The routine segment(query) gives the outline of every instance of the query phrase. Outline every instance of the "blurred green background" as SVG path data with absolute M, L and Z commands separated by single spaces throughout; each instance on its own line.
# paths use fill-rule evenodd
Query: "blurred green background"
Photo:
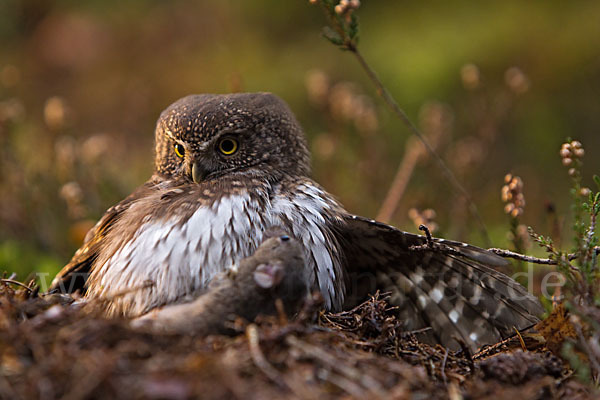
M 318 8 L 303 0 L 205 1 L 125 0 L 1 0 L 0 5 L 0 270 L 17 271 L 21 279 L 34 270 L 53 274 L 70 258 L 86 231 L 102 213 L 152 174 L 153 128 L 160 111 L 176 99 L 191 93 L 246 91 L 272 91 L 287 101 L 304 127 L 313 151 L 314 177 L 345 204 L 351 212 L 375 217 L 410 143 L 408 131 L 386 109 L 352 56 L 339 51 L 319 36 L 325 20 Z M 520 222 L 534 226 L 541 233 L 559 234 L 565 220 L 555 220 L 549 209 L 567 217 L 569 210 L 569 179 L 557 152 L 567 136 L 580 140 L 585 147 L 584 184 L 591 185 L 591 174 L 600 172 L 600 2 L 524 1 L 510 0 L 501 2 L 443 1 L 418 2 L 364 1 L 358 12 L 361 32 L 360 49 L 408 115 L 432 138 L 438 137 L 438 151 L 473 196 L 496 246 L 511 246 L 507 238 L 509 223 L 499 194 L 506 172 L 522 177 L 527 205 Z M 436 165 L 424 156 L 417 163 L 391 222 L 412 232 L 424 209 L 435 209 L 435 221 L 442 235 L 484 245 L 477 226 Z

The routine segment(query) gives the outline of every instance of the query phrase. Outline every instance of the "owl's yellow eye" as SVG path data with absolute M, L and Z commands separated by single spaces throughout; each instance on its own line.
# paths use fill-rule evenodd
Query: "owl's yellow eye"
M 174 148 L 175 152 L 178 157 L 183 158 L 185 154 L 185 149 L 183 145 L 178 143 L 177 142 L 174 146 Z
M 229 138 L 225 138 L 219 142 L 218 149 L 225 155 L 231 155 L 235 153 L 237 151 L 238 147 L 238 143 L 235 139 Z

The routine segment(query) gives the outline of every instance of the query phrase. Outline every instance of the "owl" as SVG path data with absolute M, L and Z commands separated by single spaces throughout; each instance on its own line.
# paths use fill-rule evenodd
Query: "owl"
M 399 315 L 408 330 L 431 326 L 427 339 L 455 349 L 462 342 L 473 348 L 496 341 L 536 322 L 542 310 L 538 300 L 517 283 L 491 267 L 505 264 L 505 260 L 487 251 L 467 244 L 439 239 L 429 246 L 426 238 L 347 212 L 337 200 L 310 177 L 310 155 L 302 129 L 287 105 L 275 95 L 267 93 L 243 93 L 224 95 L 191 95 L 177 101 L 162 112 L 155 128 L 155 167 L 151 178 L 122 201 L 109 209 L 87 235 L 83 245 L 53 281 L 52 290 L 66 292 L 80 291 L 88 298 L 103 298 L 107 304 L 106 313 L 112 316 L 139 317 L 158 307 L 181 302 L 206 288 L 214 277 L 235 266 L 255 251 L 271 227 L 281 228 L 301 244 L 307 272 L 304 276 L 310 289 L 321 291 L 326 309 L 336 311 L 356 305 L 369 294 L 379 290 L 391 293 L 390 301 L 399 306 Z

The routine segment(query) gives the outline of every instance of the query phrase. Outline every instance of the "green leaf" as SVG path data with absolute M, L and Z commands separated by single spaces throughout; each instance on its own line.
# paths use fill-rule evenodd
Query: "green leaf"
M 354 12 L 351 16 L 351 19 L 349 27 L 349 35 L 350 39 L 357 41 L 358 37 L 358 29 L 359 25 L 358 22 L 358 18 Z
M 594 181 L 600 190 L 600 177 L 598 175 L 594 175 L 593 178 Z
M 322 33 L 323 36 L 333 44 L 338 46 L 342 46 L 343 44 L 343 40 L 340 36 L 339 34 L 329 27 L 324 27 Z

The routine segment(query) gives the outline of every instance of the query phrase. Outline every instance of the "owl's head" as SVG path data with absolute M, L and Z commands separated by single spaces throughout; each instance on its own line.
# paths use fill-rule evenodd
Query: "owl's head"
M 285 103 L 276 96 L 268 93 L 241 93 L 224 95 L 191 95 L 178 100 L 163 111 L 157 123 L 155 169 L 158 174 L 188 182 L 200 182 L 217 178 L 227 175 L 242 175 L 252 177 L 264 178 L 275 182 L 285 175 L 306 176 L 310 174 L 310 158 L 303 132 L 294 116 Z

